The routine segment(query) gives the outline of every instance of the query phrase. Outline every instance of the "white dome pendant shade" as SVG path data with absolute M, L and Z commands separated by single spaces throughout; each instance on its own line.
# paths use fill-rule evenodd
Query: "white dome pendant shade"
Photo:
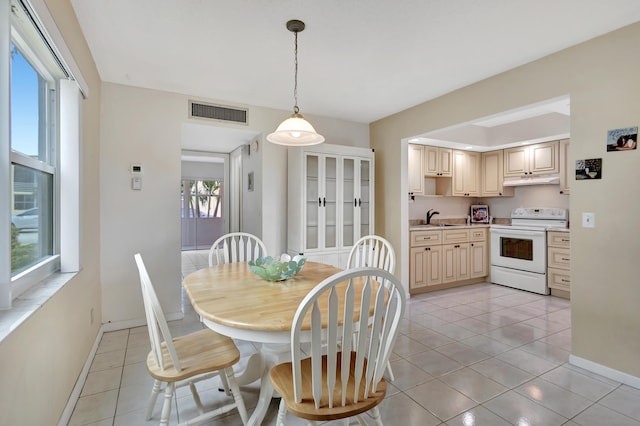
M 305 120 L 303 116 L 296 111 L 291 116 L 281 123 L 275 131 L 266 137 L 268 141 L 277 144 L 289 146 L 306 146 L 319 144 L 324 142 L 325 138 L 321 135 L 317 133 L 311 124 Z
M 305 26 L 304 22 L 297 20 L 289 20 L 286 25 L 287 29 L 295 34 L 295 59 L 294 98 L 295 104 L 293 110 L 293 114 L 279 125 L 275 132 L 267 135 L 266 139 L 271 143 L 288 146 L 306 146 L 319 144 L 324 142 L 325 138 L 316 132 L 312 125 L 304 119 L 303 115 L 299 113 L 299 109 L 297 105 L 297 74 L 298 70 L 297 47 L 297 38 L 298 32 L 304 30 Z

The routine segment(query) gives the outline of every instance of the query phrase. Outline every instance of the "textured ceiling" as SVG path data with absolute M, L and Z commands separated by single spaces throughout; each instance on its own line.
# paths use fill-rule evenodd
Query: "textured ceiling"
M 480 80 L 640 20 L 640 0 L 366 0 L 272 0 L 268 1 L 176 0 L 71 0 L 103 81 L 186 94 L 203 98 L 289 110 L 293 107 L 293 34 L 285 29 L 286 21 L 293 18 L 303 20 L 307 27 L 299 36 L 299 105 L 302 113 L 341 118 L 357 122 L 368 123 Z

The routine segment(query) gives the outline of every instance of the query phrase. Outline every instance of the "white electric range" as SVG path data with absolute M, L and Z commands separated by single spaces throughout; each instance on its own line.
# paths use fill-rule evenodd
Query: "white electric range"
M 568 210 L 560 208 L 517 208 L 511 212 L 511 225 L 492 225 L 490 229 L 491 239 L 490 259 L 491 267 L 491 281 L 494 283 L 541 294 L 549 294 L 547 283 L 547 253 L 546 232 L 549 228 L 568 228 Z

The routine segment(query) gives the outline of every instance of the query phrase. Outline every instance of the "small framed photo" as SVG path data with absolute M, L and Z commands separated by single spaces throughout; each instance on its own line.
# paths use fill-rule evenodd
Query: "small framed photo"
M 608 130 L 607 135 L 607 152 L 618 151 L 628 151 L 637 149 L 637 144 L 638 126 L 634 127 Z
M 489 210 L 488 205 L 471 205 L 471 223 L 489 223 Z

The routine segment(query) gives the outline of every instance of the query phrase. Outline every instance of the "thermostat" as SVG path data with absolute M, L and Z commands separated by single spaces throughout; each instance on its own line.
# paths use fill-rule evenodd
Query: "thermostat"
M 139 174 L 142 172 L 142 168 L 141 164 L 131 164 L 130 168 L 130 172 L 133 174 Z

